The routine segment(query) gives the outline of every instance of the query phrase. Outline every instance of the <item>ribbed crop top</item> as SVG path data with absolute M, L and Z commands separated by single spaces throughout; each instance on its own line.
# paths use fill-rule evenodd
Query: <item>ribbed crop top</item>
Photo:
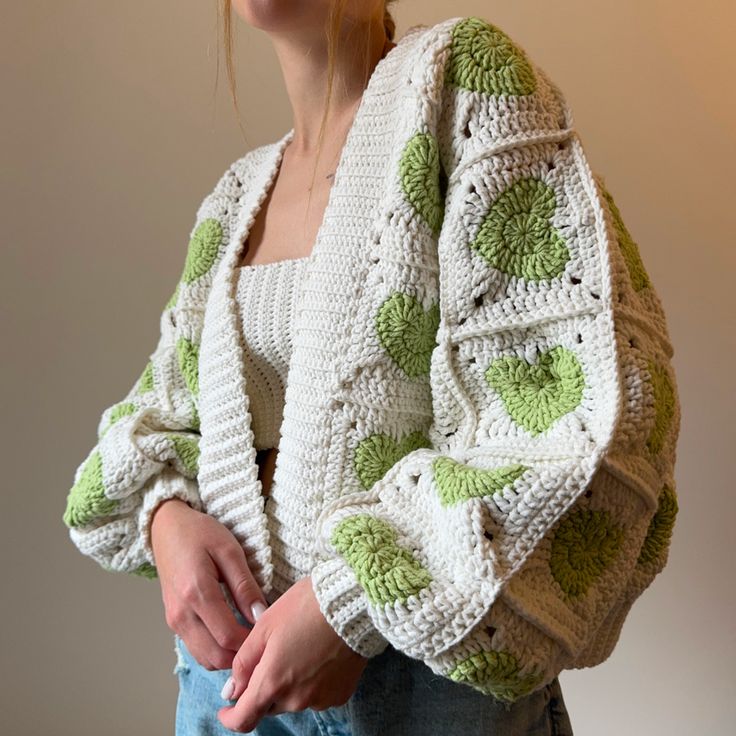
M 246 265 L 239 267 L 236 295 L 239 325 L 244 346 L 244 368 L 256 450 L 278 447 L 280 426 L 282 421 L 288 370 L 292 345 L 295 305 L 309 256 L 260 264 Z

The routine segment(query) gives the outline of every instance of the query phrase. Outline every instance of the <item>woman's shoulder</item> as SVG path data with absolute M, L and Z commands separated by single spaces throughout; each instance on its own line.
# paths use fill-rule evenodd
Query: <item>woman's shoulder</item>
M 486 17 L 475 15 L 450 17 L 430 25 L 412 26 L 405 35 L 417 34 L 422 57 L 435 68 L 426 70 L 426 79 L 435 81 L 440 86 L 443 105 L 449 105 L 454 115 L 465 115 L 469 106 L 477 110 L 483 109 L 494 118 L 519 118 L 513 122 L 517 128 L 533 127 L 540 122 L 544 128 L 570 127 L 572 115 L 562 91 L 542 66 L 539 58 L 518 35 Z M 469 97 L 460 104 L 458 98 Z M 416 64 L 418 60 L 412 59 L 409 63 Z
M 248 190 L 255 178 L 265 174 L 264 166 L 273 161 L 273 148 L 282 144 L 282 139 L 253 147 L 230 162 L 219 175 L 213 186 L 208 189 L 198 207 L 189 235 L 181 278 L 175 293 L 167 305 L 168 309 L 176 307 L 181 311 L 188 309 L 198 310 L 204 305 L 215 274 L 232 236 L 240 221 Z
M 529 91 L 523 84 L 524 70 L 524 62 L 531 62 L 529 51 L 520 37 L 491 19 L 477 15 L 448 17 L 433 24 L 420 24 L 410 27 L 405 33 L 405 37 L 417 32 L 422 33 L 431 45 L 444 43 L 451 51 L 456 66 L 461 66 L 460 62 L 465 61 L 465 75 L 459 74 L 459 81 L 470 81 L 469 77 L 475 77 L 474 89 L 490 81 L 481 73 L 485 70 L 499 72 L 501 78 L 505 77 L 507 94 L 523 94 Z M 489 91 L 498 92 L 500 87 L 491 87 Z M 521 79 L 515 79 L 521 73 Z
M 214 185 L 205 197 L 205 201 L 217 197 L 228 197 L 238 200 L 242 197 L 245 184 L 249 177 L 260 168 L 267 159 L 273 147 L 278 145 L 278 140 L 250 148 L 246 152 L 230 162 L 220 174 Z
M 195 228 L 205 220 L 217 217 L 223 227 L 236 218 L 249 182 L 252 178 L 263 170 L 264 165 L 273 160 L 273 149 L 281 144 L 283 138 L 274 141 L 252 147 L 235 159 L 230 162 L 220 174 L 213 187 L 209 189 L 201 202 L 196 217 Z

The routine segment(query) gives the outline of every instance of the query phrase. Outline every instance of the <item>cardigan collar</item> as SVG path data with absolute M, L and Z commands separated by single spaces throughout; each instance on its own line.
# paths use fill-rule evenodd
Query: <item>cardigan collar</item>
M 318 412 L 334 410 L 336 395 L 343 393 L 353 367 L 350 362 L 350 330 L 364 286 L 372 249 L 383 224 L 380 203 L 385 191 L 387 173 L 395 163 L 395 143 L 408 132 L 400 129 L 400 119 L 408 117 L 402 105 L 421 104 L 421 65 L 417 63 L 425 24 L 411 27 L 376 65 L 366 87 L 344 144 L 324 213 L 305 272 L 295 316 L 294 337 L 288 375 L 279 457 L 287 444 L 290 475 L 305 479 L 319 496 L 309 497 L 309 507 L 304 509 L 305 522 L 319 513 L 325 466 L 324 458 L 330 443 L 330 421 Z M 251 152 L 252 166 L 245 198 L 214 278 L 204 317 L 199 360 L 200 383 L 199 404 L 201 434 L 199 483 L 203 505 L 229 528 L 244 547 L 250 568 L 266 596 L 271 592 L 274 572 L 269 527 L 275 523 L 270 507 L 278 506 L 280 481 L 285 467 L 276 460 L 268 514 L 264 509 L 243 366 L 243 349 L 237 316 L 236 274 L 242 248 L 256 215 L 276 177 L 285 148 L 294 136 L 293 127 L 279 140 Z M 313 410 L 308 433 L 300 432 L 297 404 L 308 403 Z M 305 531 L 302 547 L 304 569 L 309 569 L 310 542 Z

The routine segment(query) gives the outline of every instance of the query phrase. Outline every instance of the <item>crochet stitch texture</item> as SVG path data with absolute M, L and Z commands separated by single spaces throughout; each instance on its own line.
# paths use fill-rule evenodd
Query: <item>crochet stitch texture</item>
M 271 602 L 302 576 L 309 574 L 324 617 L 355 651 L 372 657 L 389 645 L 426 663 L 434 672 L 510 703 L 551 681 L 562 669 L 594 666 L 611 655 L 630 607 L 666 564 L 677 508 L 674 473 L 680 412 L 665 315 L 634 240 L 601 176 L 592 172 L 562 93 L 514 39 L 486 20 L 470 15 L 410 29 L 373 71 L 347 139 L 302 286 L 270 502 L 263 510 L 234 300 L 236 262 L 294 130 L 233 162 L 199 208 L 180 282 L 162 313 L 160 342 L 130 394 L 101 414 L 97 443 L 76 473 L 63 518 L 77 547 L 107 569 L 156 576 L 148 529 L 152 511 L 160 500 L 177 495 L 225 524 L 241 543 L 255 577 Z
M 279 431 L 282 420 L 291 351 L 294 315 L 308 258 L 295 258 L 238 268 L 235 296 L 237 307 L 239 332 L 244 345 L 243 351 L 245 380 L 248 387 L 251 428 L 256 449 L 278 448 L 280 441 Z

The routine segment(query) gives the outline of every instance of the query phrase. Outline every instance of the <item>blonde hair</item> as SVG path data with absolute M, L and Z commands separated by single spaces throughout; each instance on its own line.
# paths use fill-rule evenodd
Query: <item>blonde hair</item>
M 327 18 L 325 30 L 328 47 L 327 70 L 327 85 L 325 103 L 318 139 L 318 146 L 309 193 L 309 203 L 316 173 L 317 165 L 322 148 L 327 117 L 332 98 L 335 63 L 340 30 L 345 7 L 347 0 L 333 0 Z M 221 0 L 220 11 L 223 21 L 223 34 L 224 52 L 231 98 L 239 122 L 240 114 L 238 107 L 236 91 L 236 78 L 233 57 L 233 43 L 232 0 Z M 387 6 L 398 0 L 384 0 L 383 26 L 387 38 L 393 42 L 395 35 L 395 22 Z M 367 80 L 369 59 L 366 54 L 365 65 L 365 77 Z M 365 49 L 370 50 L 372 44 L 368 43 Z M 219 54 L 218 57 L 217 77 L 219 75 Z

